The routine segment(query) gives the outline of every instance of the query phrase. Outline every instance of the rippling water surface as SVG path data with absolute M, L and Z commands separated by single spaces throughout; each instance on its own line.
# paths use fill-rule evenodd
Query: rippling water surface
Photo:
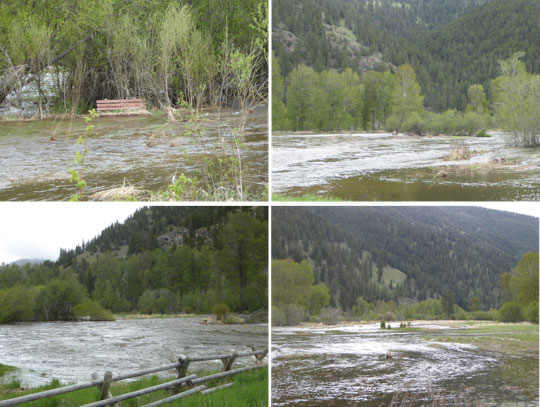
M 21 368 L 14 375 L 25 385 L 33 386 L 50 382 L 52 377 L 65 382 L 79 382 L 89 380 L 92 372 L 103 372 L 110 369 L 113 373 L 124 373 L 154 367 L 171 363 L 170 358 L 182 355 L 197 356 L 228 353 L 236 350 L 241 352 L 250 351 L 249 345 L 261 349 L 266 348 L 268 344 L 267 325 L 211 325 L 201 324 L 201 318 L 165 318 L 161 319 L 119 320 L 112 322 L 75 322 L 23 323 L 8 325 L 0 325 L 0 363 Z M 223 366 L 220 361 L 191 363 L 192 369 L 219 369 Z M 255 357 L 237 358 L 236 367 L 255 364 Z M 174 372 L 166 372 L 167 376 Z
M 165 190 L 174 174 L 191 174 L 202 164 L 193 160 L 193 153 L 202 152 L 201 143 L 195 142 L 195 138 L 186 134 L 186 122 L 168 123 L 164 117 L 130 116 L 126 117 L 100 117 L 94 121 L 94 135 L 88 138 L 88 153 L 85 161 L 87 186 L 84 193 L 89 195 L 101 191 L 122 186 L 125 179 L 135 187 L 145 190 Z M 75 193 L 75 187 L 69 180 L 68 168 L 74 168 L 73 160 L 76 150 L 76 141 L 79 135 L 84 134 L 86 125 L 83 119 L 61 121 L 46 120 L 28 121 L 0 121 L 0 200 L 65 200 Z M 266 107 L 261 107 L 249 116 L 246 126 L 246 134 L 241 140 L 245 146 L 241 151 L 246 185 L 263 189 L 268 177 L 268 151 Z M 202 114 L 203 121 L 199 122 L 202 138 L 209 154 L 219 141 L 218 133 L 227 137 L 238 124 L 238 117 L 233 110 L 219 114 L 210 111 Z
M 505 381 L 497 373 L 503 362 L 492 354 L 480 350 L 472 345 L 423 339 L 415 332 L 381 331 L 376 324 L 327 329 L 272 328 L 272 392 L 273 406 L 359 406 L 388 407 L 394 396 L 408 393 L 421 397 L 418 406 L 430 405 L 421 401 L 438 397 L 457 406 L 500 406 L 537 406 L 537 402 Z M 538 363 L 538 359 L 531 358 L 530 363 Z M 432 335 L 437 336 L 437 332 L 432 330 Z
M 272 140 L 273 157 L 272 178 L 273 191 L 292 195 L 305 193 L 328 194 L 351 200 L 515 200 L 519 199 L 540 200 L 540 149 L 515 148 L 509 145 L 509 135 L 494 133 L 492 137 L 458 139 L 450 137 L 415 137 L 386 133 L 364 134 L 273 135 Z M 449 161 L 445 158 L 462 141 L 466 143 L 473 154 L 469 160 Z M 448 177 L 435 177 L 439 171 L 454 166 L 463 166 L 458 171 L 448 171 Z M 493 164 L 495 160 L 503 159 L 503 163 Z

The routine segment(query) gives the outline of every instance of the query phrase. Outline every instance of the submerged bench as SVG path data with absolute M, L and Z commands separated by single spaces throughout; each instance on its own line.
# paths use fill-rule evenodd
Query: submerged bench
M 110 100 L 107 99 L 103 100 L 96 100 L 97 106 L 97 111 L 111 111 L 133 109 L 145 109 L 146 107 L 144 101 L 141 99 L 112 99 Z

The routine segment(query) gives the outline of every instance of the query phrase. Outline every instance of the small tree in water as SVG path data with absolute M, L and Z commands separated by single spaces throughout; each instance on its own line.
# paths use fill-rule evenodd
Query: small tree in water
M 492 82 L 495 117 L 500 126 L 504 129 L 512 133 L 514 145 L 528 147 L 540 147 L 540 75 L 529 74 L 526 70 L 525 64 L 520 60 L 525 54 L 519 51 L 507 60 L 499 61 L 502 75 Z

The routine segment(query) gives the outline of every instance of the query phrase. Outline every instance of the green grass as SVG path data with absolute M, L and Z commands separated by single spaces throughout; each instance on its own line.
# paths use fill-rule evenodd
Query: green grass
M 539 326 L 536 324 L 502 324 L 488 325 L 489 323 L 473 323 L 471 328 L 448 331 L 446 332 L 452 335 L 446 336 L 426 336 L 425 339 L 448 342 L 454 342 L 471 344 L 483 350 L 496 352 L 510 356 L 516 356 L 529 355 L 538 357 Z M 492 335 L 480 336 L 470 336 L 475 333 L 486 333 Z
M 234 381 L 234 385 L 230 388 L 223 389 L 207 395 L 197 395 L 189 396 L 183 400 L 168 404 L 172 406 L 225 407 L 241 406 L 260 407 L 268 407 L 268 369 L 262 369 L 245 372 L 229 378 L 215 380 L 205 384 L 208 388 Z M 91 388 L 32 402 L 33 407 L 73 407 L 99 400 L 99 392 L 97 388 Z M 169 380 L 160 379 L 156 375 L 133 382 L 112 383 L 111 392 L 114 396 L 131 392 L 159 384 Z M 7 399 L 60 387 L 60 383 L 54 379 L 49 385 L 38 387 L 23 391 L 14 389 L 5 385 L 0 385 L 0 400 Z M 137 407 L 172 395 L 164 390 L 123 402 L 122 405 L 126 407 Z M 199 377 L 203 376 L 199 371 Z
M 16 368 L 15 367 L 2 364 L 0 364 L 0 378 L 4 376 L 5 374 L 16 370 Z
M 321 202 L 325 202 L 342 201 L 342 199 L 340 198 L 329 196 L 320 196 L 312 194 L 307 194 L 299 196 L 288 196 L 280 194 L 275 193 L 271 195 L 273 201 L 295 201 L 302 202 L 306 201 L 307 202 L 314 201 Z

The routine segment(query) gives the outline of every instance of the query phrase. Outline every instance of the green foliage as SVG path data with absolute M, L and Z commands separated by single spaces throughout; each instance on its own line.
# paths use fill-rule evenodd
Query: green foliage
M 73 307 L 73 311 L 77 319 L 88 319 L 94 321 L 114 321 L 115 319 L 113 315 L 110 311 L 103 309 L 99 304 L 92 300 L 88 300 Z
M 520 59 L 526 54 L 522 52 L 517 52 L 510 59 L 500 61 L 502 75 L 492 82 L 494 107 L 496 120 L 503 129 L 512 133 L 514 145 L 532 147 L 540 147 L 540 119 L 538 113 L 540 109 L 540 75 L 534 75 L 527 73 L 525 65 Z
M 540 73 L 540 33 L 536 17 L 540 12 L 540 4 L 535 0 L 456 0 L 450 1 L 408 0 L 405 7 L 395 7 L 394 1 L 366 2 L 362 0 L 313 2 L 303 1 L 275 0 L 273 4 L 273 49 L 278 57 L 281 70 L 285 77 L 296 65 L 303 64 L 319 71 L 334 69 L 340 71 L 353 66 L 363 74 L 368 70 L 383 71 L 389 67 L 410 64 L 418 74 L 418 81 L 425 96 L 425 105 L 430 111 L 441 112 L 450 109 L 464 110 L 470 99 L 466 93 L 472 84 L 482 84 L 489 100 L 491 96 L 490 80 L 498 75 L 497 60 L 508 57 L 514 52 L 525 49 L 527 67 L 531 72 Z M 338 31 L 348 33 L 340 38 L 334 34 Z
M 480 311 L 480 300 L 478 297 L 474 296 L 469 299 L 469 311 L 473 312 Z
M 35 309 L 34 313 L 37 318 L 36 319 L 48 321 L 63 321 L 74 320 L 76 317 L 74 310 L 75 306 L 86 301 L 88 298 L 87 290 L 77 280 L 74 275 L 69 275 L 62 279 L 55 279 L 47 283 L 36 298 Z
M 522 321 L 524 317 L 523 314 L 523 309 L 522 305 L 516 302 L 510 302 L 504 304 L 499 311 L 499 321 L 504 322 L 518 322 Z
M 32 265 L 0 265 L 0 304 L 6 304 L 0 311 L 1 321 L 76 319 L 75 306 L 90 299 L 103 308 L 115 312 L 171 313 L 176 312 L 209 313 L 215 303 L 224 303 L 234 312 L 251 312 L 268 308 L 267 243 L 268 230 L 267 209 L 263 207 L 153 207 L 138 210 L 122 224 L 116 223 L 102 231 L 99 236 L 70 250 L 61 250 L 58 261 Z M 162 242 L 172 237 L 171 244 L 160 247 L 158 237 L 163 235 Z M 180 239 L 181 245 L 172 244 L 174 239 Z
M 287 321 L 285 314 L 281 309 L 275 306 L 272 306 L 272 312 L 271 316 L 272 320 L 272 326 L 282 326 L 286 325 Z
M 394 78 L 395 83 L 394 92 L 394 107 L 392 115 L 397 125 L 397 128 L 400 129 L 405 120 L 413 113 L 417 113 L 423 111 L 423 97 L 421 94 L 420 87 L 416 79 L 416 75 L 413 68 L 409 65 L 402 65 L 399 68 Z
M 170 405 L 177 406 L 232 407 L 242 405 L 248 405 L 254 407 L 266 407 L 268 402 L 268 369 L 263 368 L 252 371 L 245 372 L 234 376 L 234 386 L 206 395 L 193 395 Z M 47 407 L 59 405 L 73 406 L 94 403 L 99 397 L 99 393 L 95 387 L 36 401 L 31 404 L 37 407 Z M 130 382 L 119 382 L 111 384 L 111 392 L 115 395 L 124 394 L 160 384 L 171 380 L 171 378 L 161 378 L 155 375 Z M 7 399 L 60 387 L 61 383 L 53 378 L 49 384 L 29 389 L 21 390 L 21 382 L 3 385 L 1 399 Z M 132 406 L 145 405 L 165 398 L 171 395 L 165 389 L 140 397 L 133 401 Z M 213 387 L 226 383 L 227 379 L 219 379 L 209 382 L 209 386 Z
M 91 109 L 88 116 L 84 117 L 87 125 L 85 135 L 80 135 L 76 143 L 76 146 L 82 146 L 82 151 L 77 151 L 72 163 L 81 168 L 79 169 L 70 169 L 67 171 L 71 174 L 70 181 L 71 182 L 75 183 L 79 193 L 74 195 L 70 198 L 70 201 L 78 201 L 82 199 L 84 188 L 88 185 L 84 179 L 85 167 L 85 159 L 88 152 L 89 151 L 87 147 L 88 138 L 93 134 L 94 125 L 92 125 L 93 120 L 99 117 L 95 109 Z
M 0 323 L 7 323 L 32 320 L 34 312 L 34 296 L 29 293 L 29 288 L 21 285 L 18 285 L 12 288 L 0 290 Z
M 363 320 L 376 320 L 389 310 L 399 318 L 444 318 L 440 298 L 446 288 L 451 287 L 455 304 L 468 310 L 471 293 L 478 298 L 484 309 L 500 307 L 499 276 L 517 264 L 519 254 L 535 249 L 538 245 L 538 225 L 533 218 L 474 208 L 372 208 L 279 207 L 274 207 L 272 221 L 272 264 L 273 286 L 273 304 L 294 302 L 307 307 L 309 294 L 307 287 L 323 283 L 329 288 L 330 305 Z M 382 284 L 377 281 L 378 264 L 384 266 Z M 395 275 L 401 278 L 388 278 L 390 266 L 396 270 Z M 390 303 L 399 301 L 402 306 L 395 308 Z
M 146 290 L 139 300 L 138 307 L 140 312 L 151 314 L 170 314 L 178 311 L 178 300 L 175 294 L 167 289 L 163 288 L 156 290 Z
M 215 304 L 212 308 L 212 313 L 217 317 L 218 321 L 222 321 L 226 319 L 229 315 L 230 314 L 230 310 L 226 303 L 219 303 Z
M 286 320 L 286 325 L 290 326 L 294 326 L 298 325 L 306 319 L 306 313 L 303 307 L 301 307 L 296 304 L 287 304 L 284 309 L 284 313 Z
M 383 329 L 387 328 L 386 327 L 386 323 L 385 320 L 381 320 L 380 324 L 380 328 Z
M 529 252 L 524 254 L 521 260 L 511 273 L 503 273 L 499 281 L 502 299 L 504 303 L 499 313 L 499 319 L 509 323 L 506 319 L 519 317 L 534 322 L 538 322 L 539 280 L 539 253 Z M 517 310 L 519 304 L 519 313 Z
M 171 0 L 153 0 L 148 2 L 115 0 L 98 2 L 87 0 L 78 1 L 76 7 L 55 0 L 37 4 L 7 1 L 0 4 L 0 44 L 7 44 L 6 53 L 17 66 L 25 65 L 24 73 L 31 73 L 39 88 L 38 113 L 42 113 L 42 103 L 47 100 L 47 105 L 54 105 L 62 111 L 70 110 L 74 113 L 84 107 L 93 106 L 96 99 L 143 98 L 148 106 L 159 107 L 181 104 L 184 99 L 197 108 L 205 104 L 222 105 L 234 102 L 238 90 L 231 83 L 229 75 L 219 67 L 231 62 L 221 52 L 223 43 L 228 42 L 244 55 L 254 48 L 257 54 L 254 79 L 262 92 L 256 96 L 258 101 L 266 99 L 267 77 L 267 25 L 266 0 L 219 2 L 207 0 L 191 1 L 186 4 Z M 59 82 L 58 97 L 50 101 L 42 91 L 42 72 L 52 64 L 55 83 Z M 0 74 L 12 68 L 2 52 L 0 59 Z M 69 75 L 69 80 L 62 84 L 60 71 Z
M 322 309 L 328 305 L 330 300 L 329 290 L 325 283 L 320 283 L 311 287 L 311 292 L 309 295 L 308 308 L 310 315 L 319 315 Z

